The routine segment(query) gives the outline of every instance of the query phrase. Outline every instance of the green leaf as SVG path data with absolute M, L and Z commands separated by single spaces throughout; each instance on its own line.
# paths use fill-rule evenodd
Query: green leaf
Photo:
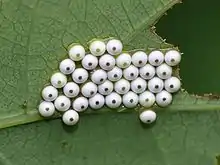
M 128 50 L 140 48 L 144 49 L 151 48 L 166 48 L 171 45 L 165 43 L 162 39 L 155 34 L 152 26 L 165 12 L 180 0 L 162 0 L 128 1 L 108 1 L 94 0 L 90 1 L 72 0 L 59 1 L 21 0 L 10 1 L 2 0 L 0 6 L 0 20 L 1 24 L 0 29 L 0 43 L 1 47 L 0 52 L 1 59 L 0 82 L 1 99 L 0 102 L 0 128 L 41 120 L 42 118 L 38 115 L 37 110 L 38 104 L 41 99 L 40 92 L 45 84 L 48 84 L 50 76 L 58 69 L 58 65 L 61 60 L 67 56 L 66 50 L 68 45 L 73 42 L 79 42 L 84 45 L 90 40 L 94 38 L 116 37 L 122 40 L 125 45 L 125 49 Z
M 66 50 L 68 45 L 73 42 L 79 42 L 86 46 L 86 43 L 93 38 L 116 37 L 121 39 L 125 45 L 125 50 L 130 50 L 140 48 L 144 49 L 155 48 L 168 48 L 172 47 L 155 34 L 153 26 L 160 17 L 170 8 L 175 4 L 179 2 L 178 0 L 167 0 L 130 1 L 123 1 L 119 3 L 112 1 L 105 3 L 101 1 L 64 1 L 60 2 L 48 1 L 33 1 L 1 1 L 1 13 L 0 18 L 1 22 L 0 41 L 2 48 L 0 51 L 1 58 L 0 83 L 1 96 L 0 107 L 0 128 L 3 128 L 26 123 L 42 120 L 37 111 L 37 107 L 40 100 L 40 92 L 45 84 L 47 84 L 52 73 L 57 70 L 59 61 L 67 56 Z M 180 92 L 175 96 L 173 104 L 166 109 L 171 110 L 196 110 L 205 109 L 214 110 L 219 108 L 219 101 L 209 97 L 204 98 L 191 95 L 184 92 Z M 120 108 L 116 111 L 122 112 L 128 110 Z M 108 111 L 108 109 L 104 109 L 101 111 Z M 46 10 L 50 7 L 50 11 Z
M 109 1 L 93 0 L 89 1 L 79 0 L 60 1 L 56 0 L 1 0 L 0 5 L 0 55 L 1 59 L 0 66 L 0 89 L 1 93 L 0 108 L 0 128 L 3 128 L 35 121 L 42 120 L 37 111 L 37 106 L 40 100 L 40 92 L 43 86 L 47 83 L 52 73 L 57 70 L 59 61 L 66 57 L 66 47 L 73 42 L 79 42 L 85 45 L 90 40 L 94 38 L 118 37 L 125 43 L 126 49 L 147 48 L 165 48 L 172 47 L 155 34 L 153 26 L 165 11 L 180 1 L 176 0 L 127 0 L 119 1 L 113 0 Z M 136 113 L 106 113 L 88 114 L 81 117 L 78 127 L 69 128 L 62 125 L 60 119 L 39 122 L 0 130 L 0 164 L 9 165 L 16 164 L 20 165 L 29 164 L 33 165 L 44 164 L 66 164 L 83 164 L 110 165 L 117 164 L 142 165 L 207 165 L 216 163 L 216 156 L 219 152 L 219 111 L 209 111 L 219 109 L 219 97 L 212 95 L 203 97 L 191 95 L 183 91 L 176 95 L 172 106 L 165 109 L 158 109 L 158 122 L 152 127 L 141 127 Z M 123 108 L 117 111 L 125 112 Z
M 220 116 L 219 110 L 210 112 L 204 111 L 202 112 L 190 112 L 158 113 L 158 119 L 156 124 L 151 128 L 147 128 L 141 127 L 136 113 L 113 114 L 109 113 L 84 116 L 80 118 L 79 128 L 73 127 L 68 128 L 62 125 L 62 121 L 58 120 L 44 121 L 22 126 L 0 130 L 0 164 L 7 165 L 15 164 L 20 165 L 28 164 L 35 165 L 43 164 L 48 165 L 70 165 L 75 164 L 84 165 L 155 165 L 216 165 L 216 156 L 219 152 L 220 124 L 219 120 Z
M 216 94 L 220 94 L 219 81 L 220 83 L 219 74 L 220 67 L 219 62 L 219 50 L 220 36 L 218 31 L 220 27 L 220 22 L 219 20 L 220 14 L 219 10 L 220 2 L 219 0 L 211 0 L 208 4 L 207 1 L 193 0 L 189 0 L 180 5 L 178 5 L 171 10 L 169 10 L 168 14 L 160 19 L 156 26 L 157 34 L 166 39 L 167 42 L 172 43 L 178 46 L 180 50 L 184 53 L 183 58 L 181 62 L 181 67 L 180 74 L 183 81 L 183 86 L 189 93 L 193 93 L 202 94 L 211 92 Z

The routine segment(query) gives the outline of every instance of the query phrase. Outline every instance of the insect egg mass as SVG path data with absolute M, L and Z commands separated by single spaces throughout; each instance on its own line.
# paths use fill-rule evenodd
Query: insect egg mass
M 63 123 L 70 126 L 76 125 L 80 119 L 80 114 L 89 111 L 96 111 L 101 110 L 105 106 L 113 110 L 122 108 L 127 109 L 134 109 L 139 111 L 139 117 L 140 121 L 146 124 L 151 124 L 156 120 L 157 116 L 153 109 L 156 107 L 166 107 L 172 104 L 173 95 L 180 90 L 181 86 L 180 78 L 176 77 L 175 71 L 181 60 L 181 55 L 179 51 L 173 49 L 159 50 L 161 49 L 147 50 L 141 50 L 141 48 L 137 48 L 137 50 L 124 50 L 123 42 L 117 39 L 106 39 L 102 40 L 96 40 L 90 41 L 87 48 L 77 43 L 71 44 L 69 47 L 67 58 L 61 61 L 57 70 L 50 78 L 50 84 L 43 88 L 41 93 L 42 97 L 42 100 L 39 104 L 38 110 L 40 115 L 46 118 L 51 117 L 55 114 L 55 111 L 61 115 Z

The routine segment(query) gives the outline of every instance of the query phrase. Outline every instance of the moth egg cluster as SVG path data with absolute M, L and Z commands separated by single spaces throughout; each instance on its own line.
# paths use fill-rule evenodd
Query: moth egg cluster
M 52 75 L 50 81 L 50 85 L 43 88 L 41 94 L 43 99 L 38 107 L 40 115 L 44 117 L 52 117 L 56 111 L 62 114 L 63 123 L 67 125 L 74 125 L 78 123 L 79 119 L 79 114 L 88 110 L 89 108 L 95 110 L 101 109 L 104 106 L 114 109 L 123 106 L 127 108 L 144 107 L 148 109 L 156 105 L 160 107 L 166 107 L 172 103 L 172 94 L 178 92 L 181 87 L 181 83 L 178 77 L 175 77 L 174 71 L 181 61 L 181 54 L 175 49 L 165 51 L 155 50 L 148 52 L 140 50 L 137 51 L 123 52 L 123 45 L 121 41 L 116 39 L 111 39 L 107 41 L 97 40 L 90 42 L 89 47 L 89 52 L 87 52 L 83 46 L 79 44 L 74 44 L 70 45 L 68 53 L 69 57 L 61 61 L 59 65 L 59 71 Z M 143 123 L 153 123 L 156 119 L 156 113 L 151 110 L 147 110 L 140 113 L 139 118 Z

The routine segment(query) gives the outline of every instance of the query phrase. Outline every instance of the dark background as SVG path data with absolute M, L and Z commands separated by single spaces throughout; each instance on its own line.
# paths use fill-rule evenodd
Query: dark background
M 185 0 L 183 4 L 177 5 L 171 10 L 168 11 L 168 15 L 163 17 L 156 25 L 158 34 L 168 40 L 166 41 L 175 45 L 175 46 L 179 46 L 180 50 L 184 53 L 183 58 L 181 65 L 181 71 L 180 73 L 183 80 L 184 86 L 189 92 L 202 93 L 220 93 L 220 28 L 220 0 L 211 0 L 207 1 L 201 0 Z

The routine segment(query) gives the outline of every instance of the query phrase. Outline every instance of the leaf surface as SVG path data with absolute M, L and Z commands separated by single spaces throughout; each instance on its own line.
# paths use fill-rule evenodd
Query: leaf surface
M 68 45 L 73 42 L 79 42 L 84 45 L 91 39 L 96 38 L 116 37 L 122 40 L 126 50 L 140 48 L 144 49 L 151 48 L 167 48 L 172 47 L 155 34 L 153 25 L 166 11 L 180 1 L 176 0 L 113 0 L 109 1 L 95 0 L 59 0 L 2 0 L 0 4 L 0 67 L 0 89 L 1 93 L 0 108 L 0 128 L 3 128 L 35 121 L 42 120 L 36 111 L 40 100 L 40 92 L 44 85 L 48 83 L 51 75 L 57 70 L 59 61 L 67 57 L 66 50 Z M 175 95 L 173 104 L 165 109 L 157 109 L 159 117 L 157 123 L 151 128 L 140 127 L 136 113 L 111 113 L 89 114 L 82 117 L 78 128 L 68 128 L 62 125 L 60 119 L 45 121 L 0 130 L 0 164 L 8 165 L 17 164 L 22 165 L 29 164 L 33 165 L 44 164 L 84 164 L 111 165 L 115 164 L 144 165 L 185 165 L 187 160 L 187 165 L 205 165 L 212 164 L 219 150 L 220 145 L 213 143 L 219 136 L 219 112 L 212 111 L 220 108 L 219 96 L 212 96 L 201 97 L 190 95 L 186 92 L 182 91 Z M 124 108 L 117 110 L 121 112 L 125 112 Z
M 180 1 L 176 0 L 118 1 L 108 1 L 94 0 L 90 1 L 72 0 L 57 1 L 25 0 L 6 1 L 2 0 L 0 6 L 0 42 L 1 46 L 0 53 L 1 58 L 0 83 L 1 98 L 0 103 L 0 128 L 36 121 L 42 119 L 37 112 L 38 105 L 41 98 L 40 93 L 44 85 L 48 84 L 51 75 L 58 70 L 58 63 L 67 56 L 67 46 L 73 42 L 78 42 L 86 46 L 87 42 L 94 38 L 98 38 L 115 37 L 121 39 L 125 46 L 125 50 L 129 50 L 137 48 L 146 49 L 150 47 L 163 48 L 170 46 L 154 33 L 151 27 L 166 11 Z
M 116 114 L 108 113 L 84 116 L 81 118 L 78 128 L 74 127 L 64 127 L 59 119 L 46 122 L 44 121 L 26 125 L 4 129 L 0 130 L 0 163 L 4 165 L 13 165 L 11 164 L 24 165 L 28 164 L 35 165 L 43 164 L 52 165 L 61 165 L 83 164 L 93 165 L 95 164 L 102 165 L 187 165 L 215 165 L 216 157 L 219 152 L 220 145 L 217 139 L 220 139 L 219 120 L 220 115 L 219 111 L 188 112 L 158 113 L 158 119 L 155 125 L 150 128 L 141 127 L 136 113 L 132 113 Z

